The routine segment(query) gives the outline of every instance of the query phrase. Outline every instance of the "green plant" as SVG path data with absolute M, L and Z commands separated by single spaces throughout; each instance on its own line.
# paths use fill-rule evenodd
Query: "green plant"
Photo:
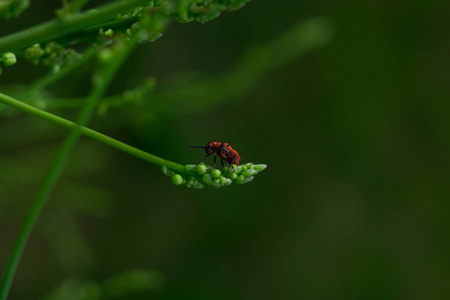
M 320 18 L 296 24 L 291 30 L 274 41 L 248 49 L 237 64 L 218 76 L 201 78 L 196 81 L 188 80 L 162 92 L 154 92 L 155 80 L 151 78 L 139 86 L 115 96 L 104 96 L 113 78 L 135 47 L 142 42 L 152 42 L 161 37 L 172 20 L 183 23 L 192 21 L 207 22 L 219 16 L 223 12 L 240 8 L 249 0 L 137 0 L 115 1 L 92 10 L 80 12 L 89 0 L 74 0 L 69 3 L 64 1 L 54 20 L 0 38 L 1 65 L 11 67 L 19 60 L 25 60 L 34 65 L 41 65 L 49 68 L 50 72 L 30 85 L 12 89 L 10 94 L 1 89 L 0 102 L 6 105 L 0 108 L 2 114 L 12 113 L 6 106 L 48 121 L 55 125 L 67 128 L 70 132 L 59 149 L 27 216 L 10 260 L 1 286 L 0 300 L 6 299 L 20 258 L 29 235 L 37 219 L 80 136 L 84 135 L 161 167 L 164 174 L 170 176 L 173 184 L 202 189 L 204 184 L 214 187 L 229 185 L 233 182 L 242 184 L 251 181 L 255 175 L 265 169 L 266 165 L 249 163 L 237 167 L 228 174 L 204 165 L 183 165 L 163 159 L 86 127 L 96 112 L 100 115 L 107 113 L 108 109 L 139 102 L 134 122 L 146 122 L 154 114 L 171 115 L 201 110 L 226 100 L 241 97 L 253 89 L 259 79 L 268 71 L 328 42 L 330 35 L 329 24 Z M 89 62 L 92 67 L 91 90 L 87 96 L 82 98 L 63 98 L 53 97 L 48 88 Z M 7 18 L 17 17 L 29 5 L 28 1 L 18 0 L 0 0 L 0 17 Z M 45 110 L 47 109 L 68 110 L 80 110 L 75 123 Z M 148 102 L 142 101 L 151 93 L 154 101 Z M 7 67 L 1 76 L 7 76 Z M 278 54 L 275 58 L 272 53 Z

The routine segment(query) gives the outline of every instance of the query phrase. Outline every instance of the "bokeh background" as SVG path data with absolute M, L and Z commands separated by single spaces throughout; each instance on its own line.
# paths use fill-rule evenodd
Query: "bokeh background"
M 13 284 L 10 299 L 93 299 L 100 294 L 105 299 L 448 299 L 450 295 L 449 189 L 448 182 L 450 66 L 449 1 L 420 1 L 287 1 L 254 0 L 238 11 L 224 14 L 209 23 L 172 24 L 160 40 L 140 46 L 122 69 L 109 93 L 116 94 L 136 86 L 151 76 L 159 82 L 155 91 L 143 103 L 110 109 L 106 115 L 97 117 L 89 126 L 148 152 L 183 164 L 200 162 L 204 153 L 185 145 L 202 145 L 213 139 L 227 141 L 240 152 L 243 162 L 265 163 L 269 167 L 250 183 L 223 188 L 195 190 L 173 185 L 159 168 L 85 137 L 79 142 L 28 243 Z M 0 117 L 0 271 L 4 270 L 21 225 L 54 154 L 67 131 L 21 113 L 8 112 Z M 60 1 L 33 0 L 30 8 L 19 19 L 0 23 L 1 36 L 50 19 Z M 49 70 L 20 61 L 16 66 L 4 69 L 0 81 L 0 91 L 5 92 L 17 84 L 28 85 Z M 49 92 L 58 97 L 83 96 L 89 91 L 88 67 L 55 85 Z M 60 109 L 53 112 L 73 119 L 76 109 Z M 92 0 L 91 7 L 102 2 Z

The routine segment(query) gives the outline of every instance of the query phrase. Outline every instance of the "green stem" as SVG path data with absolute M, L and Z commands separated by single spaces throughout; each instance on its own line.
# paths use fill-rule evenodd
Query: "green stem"
M 190 176 L 195 176 L 195 173 L 187 172 L 184 167 L 185 166 L 161 158 L 136 148 L 112 138 L 93 130 L 83 126 L 80 126 L 73 122 L 50 113 L 44 111 L 15 99 L 1 93 L 0 94 L 0 102 L 24 112 L 45 120 L 57 125 L 70 129 L 79 128 L 79 132 L 84 135 L 91 138 L 129 154 L 142 159 L 153 164 L 160 166 L 165 166 L 178 173 Z
M 0 102 L 4 103 L 48 120 L 60 125 L 64 124 L 72 130 L 57 153 L 43 184 L 26 218 L 15 245 L 4 276 L 0 289 L 0 300 L 6 300 L 21 256 L 24 250 L 25 245 L 37 219 L 45 204 L 54 185 L 61 174 L 64 167 L 74 146 L 82 133 L 83 125 L 87 123 L 92 116 L 92 113 L 102 95 L 103 95 L 119 68 L 135 45 L 137 40 L 136 36 L 118 52 L 110 63 L 100 69 L 94 80 L 94 87 L 88 97 L 88 102 L 81 112 L 77 119 L 77 124 L 39 110 L 12 98 L 0 93 Z
M 61 36 L 75 31 L 78 29 L 95 25 L 115 18 L 118 14 L 138 6 L 144 6 L 150 2 L 147 0 L 122 0 L 105 5 L 97 9 L 97 11 L 92 11 L 77 15 L 68 15 L 63 18 L 58 18 L 25 30 L 0 38 L 0 53 L 19 49 L 27 47 L 33 44 L 52 40 Z
M 93 130 L 83 126 L 80 126 L 76 123 L 37 108 L 22 102 L 4 94 L 0 93 L 0 102 L 4 104 L 52 123 L 69 129 L 74 129 L 79 128 L 80 133 L 112 147 L 156 165 L 161 166 L 165 166 L 174 171 L 191 176 L 195 176 L 195 173 L 187 172 L 185 171 L 184 166 L 161 158 L 136 148 L 112 138 Z

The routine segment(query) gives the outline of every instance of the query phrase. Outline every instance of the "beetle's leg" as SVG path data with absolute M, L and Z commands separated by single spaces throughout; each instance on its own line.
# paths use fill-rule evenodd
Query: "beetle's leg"
M 216 163 L 217 153 L 215 153 L 214 158 L 214 165 L 213 169 L 216 169 Z
M 224 158 L 222 158 L 221 161 L 222 167 L 224 167 L 224 162 L 223 164 Z
M 230 164 L 227 160 L 227 168 L 228 166 L 227 171 L 227 176 L 229 174 Z
M 201 163 L 203 163 L 208 156 L 212 154 L 211 153 L 207 153 L 207 154 L 204 158 Z

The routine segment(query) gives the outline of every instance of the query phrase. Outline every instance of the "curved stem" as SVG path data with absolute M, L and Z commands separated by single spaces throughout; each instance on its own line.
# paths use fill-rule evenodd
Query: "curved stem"
M 92 116 L 92 113 L 102 95 L 103 95 L 119 68 L 135 45 L 137 40 L 135 37 L 116 55 L 114 60 L 102 69 L 101 68 L 96 80 L 94 80 L 94 86 L 90 94 L 86 105 L 81 112 L 77 119 L 77 124 L 55 116 L 50 116 L 50 120 L 57 121 L 61 124 L 70 124 L 71 132 L 62 145 L 58 152 L 42 185 L 20 232 L 7 267 L 0 289 L 0 300 L 6 300 L 16 271 L 22 254 L 29 236 L 47 200 L 52 189 L 63 170 L 74 146 L 80 137 L 82 125 L 86 124 Z M 39 115 L 49 117 L 45 112 L 38 110 L 5 95 L 0 94 L 1 103 L 9 104 L 17 108 L 21 107 L 23 111 L 28 111 L 35 115 Z
M 190 176 L 196 176 L 196 173 L 186 171 L 183 165 L 167 160 L 161 158 L 136 148 L 88 128 L 77 124 L 76 123 L 39 109 L 8 96 L 4 94 L 0 93 L 0 102 L 34 116 L 43 119 L 52 123 L 69 129 L 73 129 L 77 128 L 81 134 L 91 138 L 129 154 L 161 167 L 164 166 L 178 173 Z
M 0 53 L 24 48 L 36 43 L 39 43 L 51 40 L 69 33 L 81 28 L 92 26 L 113 19 L 118 14 L 138 6 L 144 6 L 150 2 L 147 0 L 121 0 L 102 6 L 95 11 L 91 11 L 77 15 L 68 15 L 62 18 L 58 18 L 25 30 L 0 38 Z

